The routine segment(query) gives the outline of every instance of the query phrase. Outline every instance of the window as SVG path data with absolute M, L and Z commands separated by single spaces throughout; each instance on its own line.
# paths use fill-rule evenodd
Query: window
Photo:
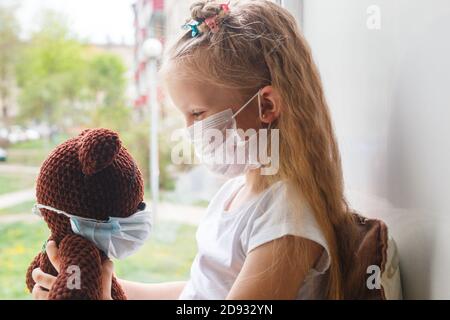
M 302 25 L 303 21 L 303 11 L 304 1 L 302 0 L 277 0 L 276 2 L 278 3 L 290 11 L 294 16 L 297 20 L 300 26 Z

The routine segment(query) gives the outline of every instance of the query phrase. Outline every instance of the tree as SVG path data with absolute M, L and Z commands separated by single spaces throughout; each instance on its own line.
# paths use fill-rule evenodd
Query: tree
M 10 113 L 10 108 L 9 101 L 11 98 L 11 94 L 15 84 L 15 80 L 14 71 L 17 60 L 16 61 L 20 47 L 19 34 L 20 30 L 16 15 L 16 7 L 12 6 L 8 7 L 4 6 L 0 6 L 0 118 L 3 118 L 6 125 L 8 125 Z
M 34 120 L 64 130 L 70 127 L 86 124 L 107 122 L 112 123 L 112 127 L 118 126 L 122 127 L 126 124 L 127 111 L 125 107 L 126 68 L 120 57 L 107 53 L 99 52 L 88 45 L 84 45 L 71 34 L 67 25 L 60 15 L 48 10 L 44 14 L 40 30 L 32 36 L 31 41 L 27 44 L 17 69 L 19 84 L 21 88 L 20 103 L 21 119 L 25 121 Z
M 94 96 L 97 105 L 106 106 L 110 107 L 120 105 L 124 105 L 125 103 L 124 99 L 126 82 L 125 76 L 126 68 L 122 60 L 117 55 L 106 53 L 101 53 L 93 56 L 93 57 L 88 64 L 88 85 Z
M 65 22 L 58 13 L 47 11 L 43 16 L 42 24 L 39 31 L 32 35 L 31 39 L 24 50 L 17 68 L 18 83 L 21 88 L 20 103 L 20 115 L 23 120 L 28 120 L 32 119 L 50 126 L 56 126 L 60 128 L 71 126 L 81 114 L 85 107 L 81 103 L 86 86 L 85 83 L 86 63 L 83 53 L 83 46 L 71 35 Z

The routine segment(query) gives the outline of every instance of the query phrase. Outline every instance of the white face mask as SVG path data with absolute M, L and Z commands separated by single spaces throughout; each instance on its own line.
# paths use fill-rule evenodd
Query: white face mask
M 191 126 L 187 128 L 187 134 L 194 146 L 195 153 L 202 163 L 203 163 L 212 171 L 230 178 L 238 176 L 246 173 L 250 170 L 259 168 L 261 166 L 257 159 L 257 146 L 256 142 L 257 136 L 256 131 L 246 139 L 239 134 L 236 125 L 236 117 L 256 96 L 258 98 L 259 115 L 261 119 L 261 110 L 260 91 L 257 93 L 234 114 L 230 108 L 218 113 L 212 115 L 205 119 L 196 122 Z
M 46 209 L 69 217 L 72 230 L 75 234 L 79 235 L 92 242 L 110 258 L 122 259 L 132 254 L 140 248 L 148 237 L 150 233 L 152 225 L 152 221 L 151 212 L 145 208 L 128 217 L 123 218 L 111 217 L 106 221 L 98 221 L 94 219 L 85 218 L 69 214 L 63 211 L 47 206 L 39 204 L 35 204 L 32 212 L 42 217 L 40 209 Z

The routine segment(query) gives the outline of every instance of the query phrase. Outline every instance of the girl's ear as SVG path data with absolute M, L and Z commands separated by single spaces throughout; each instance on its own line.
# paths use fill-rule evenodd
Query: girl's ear
M 281 111 L 281 107 L 280 98 L 277 90 L 272 87 L 274 86 L 269 85 L 261 89 L 260 93 L 261 111 L 260 120 L 264 123 L 269 124 L 273 122 L 278 119 Z

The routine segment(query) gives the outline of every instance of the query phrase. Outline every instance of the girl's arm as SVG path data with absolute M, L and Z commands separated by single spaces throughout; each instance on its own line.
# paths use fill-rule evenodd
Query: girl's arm
M 125 292 L 128 299 L 178 299 L 179 296 L 185 285 L 185 282 L 171 282 L 155 284 L 150 284 L 140 283 L 117 279 Z M 32 290 L 33 299 L 48 299 L 50 290 L 56 281 L 56 277 L 50 274 L 44 272 L 38 268 L 37 268 L 32 271 L 32 278 L 35 284 Z M 101 274 L 102 276 L 102 299 L 111 299 L 111 284 L 113 273 L 113 263 L 108 260 L 103 263 Z M 55 268 L 58 273 L 60 272 L 61 258 L 58 254 L 58 249 L 54 241 L 48 241 L 46 249 L 47 255 L 51 263 Z
M 128 299 L 133 300 L 153 300 L 164 299 L 171 300 L 178 299 L 186 283 L 185 281 L 170 282 L 151 284 L 130 281 L 118 279 L 119 282 L 125 292 Z
M 260 246 L 251 251 L 246 258 L 243 267 L 229 293 L 226 299 L 247 300 L 284 299 L 295 299 L 309 269 L 313 267 L 315 261 L 319 258 L 323 248 L 315 242 L 302 238 L 294 236 L 286 236 L 281 238 L 271 241 Z

